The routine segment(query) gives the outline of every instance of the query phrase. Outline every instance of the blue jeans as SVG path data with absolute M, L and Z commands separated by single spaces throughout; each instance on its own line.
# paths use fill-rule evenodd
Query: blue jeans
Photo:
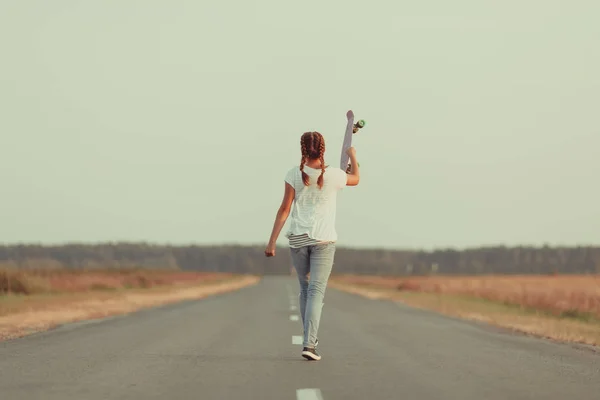
M 298 276 L 300 287 L 300 309 L 304 328 L 303 347 L 315 347 L 325 292 L 328 280 L 332 270 L 335 251 L 335 243 L 327 243 L 325 244 L 311 245 L 298 248 L 290 248 L 292 260 Z

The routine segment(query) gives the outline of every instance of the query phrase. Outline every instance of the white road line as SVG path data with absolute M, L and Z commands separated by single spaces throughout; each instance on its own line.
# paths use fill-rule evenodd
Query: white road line
M 299 320 L 299 316 L 297 315 L 290 315 L 290 320 L 293 321 L 297 321 Z
M 292 336 L 292 344 L 297 345 L 302 345 L 303 343 L 303 337 L 301 336 Z
M 307 389 L 297 389 L 296 393 L 297 399 L 298 400 L 323 400 L 323 398 L 319 389 L 305 388 Z
M 298 308 L 294 305 L 291 305 L 290 307 L 290 311 L 296 311 L 297 309 Z

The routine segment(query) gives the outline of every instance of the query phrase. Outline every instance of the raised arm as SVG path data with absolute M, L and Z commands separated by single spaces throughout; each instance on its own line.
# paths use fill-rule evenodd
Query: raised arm
M 349 156 L 351 165 L 350 166 L 350 170 L 347 174 L 347 186 L 357 186 L 360 180 L 360 175 L 358 162 L 356 156 L 356 151 L 354 147 L 350 147 L 346 152 Z

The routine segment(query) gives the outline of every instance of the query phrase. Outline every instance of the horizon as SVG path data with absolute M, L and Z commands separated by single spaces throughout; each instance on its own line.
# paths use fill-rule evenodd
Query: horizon
M 486 244 L 470 247 L 435 247 L 431 248 L 387 247 L 357 246 L 353 246 L 337 245 L 338 250 L 369 251 L 414 252 L 422 252 L 427 253 L 445 251 L 465 252 L 489 249 L 496 249 L 500 248 L 513 249 L 523 248 L 528 249 L 570 249 L 587 248 L 596 249 L 600 248 L 600 244 L 553 245 L 546 243 L 541 245 L 531 244 L 517 244 L 513 245 L 497 244 Z M 53 243 L 45 242 L 30 242 L 0 243 L 0 247 L 18 247 L 37 246 L 47 248 L 57 248 L 71 246 L 88 246 L 93 247 L 108 246 L 131 245 L 141 245 L 155 247 L 164 247 L 181 248 L 198 247 L 202 248 L 213 247 L 232 247 L 259 248 L 264 247 L 262 243 L 178 243 L 179 244 L 168 243 L 135 241 L 101 242 L 83 242 L 72 241 L 68 242 Z M 278 249 L 287 249 L 287 243 L 277 243 Z

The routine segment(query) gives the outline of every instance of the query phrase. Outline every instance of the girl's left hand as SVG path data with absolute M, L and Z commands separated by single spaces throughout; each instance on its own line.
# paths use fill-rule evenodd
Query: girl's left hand
M 275 256 L 275 251 L 276 245 L 274 244 L 268 244 L 265 250 L 265 253 L 266 257 L 271 257 Z

